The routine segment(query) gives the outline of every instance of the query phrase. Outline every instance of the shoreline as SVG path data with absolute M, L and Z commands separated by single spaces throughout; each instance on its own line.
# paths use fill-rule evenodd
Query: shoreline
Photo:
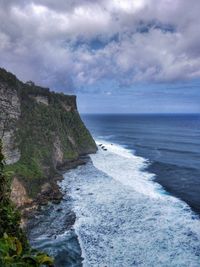
M 198 232 L 199 222 L 184 202 L 168 195 L 159 194 L 158 197 L 141 192 L 138 187 L 133 187 L 123 181 L 124 170 L 129 171 L 130 175 L 126 174 L 127 178 L 130 178 L 134 172 L 136 183 L 142 181 L 143 186 L 145 179 L 145 170 L 138 161 L 132 162 L 132 158 L 122 150 L 118 150 L 111 154 L 108 148 L 108 152 L 101 151 L 97 154 L 91 156 L 92 160 L 92 164 L 88 164 L 86 169 L 81 167 L 71 174 L 71 194 L 73 198 L 74 208 L 78 219 L 75 224 L 76 233 L 78 234 L 84 259 L 83 263 L 87 266 L 112 266 L 114 260 L 120 266 L 129 266 L 131 262 L 146 263 L 146 265 L 153 265 L 160 263 L 168 265 L 173 259 L 173 266 L 180 264 L 180 267 L 184 261 L 190 265 L 198 260 L 192 249 L 188 246 L 188 256 L 185 256 L 185 248 L 183 244 L 194 242 L 194 247 L 198 247 L 198 239 L 195 238 Z M 163 253 L 166 257 L 163 262 L 160 260 Z M 146 254 L 141 253 L 145 246 Z M 91 175 L 91 179 L 88 179 L 88 171 Z M 151 256 L 156 254 L 156 260 Z M 63 182 L 64 189 L 67 182 Z M 178 254 L 172 254 L 175 250 Z M 178 255 L 182 255 L 180 260 Z M 121 167 L 119 163 L 123 163 Z M 77 192 L 77 187 L 80 188 Z
M 194 215 L 199 217 L 200 219 L 200 207 L 199 205 L 194 203 L 185 196 L 185 193 L 186 192 L 182 193 L 176 190 L 168 184 L 168 180 L 164 179 L 163 180 L 162 173 L 157 167 L 153 166 L 160 163 L 154 160 L 151 160 L 135 150 L 134 153 L 128 148 L 122 145 L 116 143 L 112 140 L 101 140 L 103 139 L 99 140 L 100 141 L 95 140 L 97 144 L 98 147 L 105 151 L 108 150 L 106 146 L 111 145 L 115 145 L 120 146 L 124 148 L 134 156 L 142 158 L 148 163 L 145 167 L 144 165 L 144 171 L 145 171 L 150 174 L 153 174 L 153 182 L 158 184 L 166 193 L 184 202 L 191 210 L 194 214 Z M 169 173 L 169 170 L 165 171 Z
M 55 260 L 55 267 L 60 267 L 60 264 L 69 264 L 72 266 L 81 267 L 83 259 L 82 256 L 82 252 L 78 236 L 75 231 L 74 226 L 76 219 L 76 215 L 71 206 L 71 200 L 69 195 L 67 191 L 63 193 L 61 188 L 58 183 L 65 179 L 64 174 L 66 174 L 69 170 L 77 168 L 79 166 L 87 164 L 91 158 L 87 155 L 84 155 L 75 160 L 65 163 L 58 167 L 58 172 L 60 172 L 53 180 L 51 191 L 52 189 L 55 195 L 48 195 L 46 192 L 37 199 L 37 208 L 30 212 L 30 210 L 28 214 L 24 228 L 28 236 L 30 242 L 34 247 L 34 235 L 31 234 L 34 228 L 39 230 L 40 225 L 43 221 L 48 220 L 51 213 L 56 212 L 58 217 L 63 210 L 62 205 L 65 201 L 65 208 L 64 212 L 66 216 L 65 218 L 64 227 L 57 231 L 56 229 L 50 229 L 49 238 L 53 238 L 55 241 L 61 234 L 67 235 L 67 241 L 69 245 L 68 249 L 61 252 L 54 256 Z M 62 197 L 67 194 L 67 199 Z M 72 247 L 70 244 L 73 244 Z
M 195 219 L 190 212 L 185 214 L 185 211 L 189 211 L 183 203 L 178 201 L 173 202 L 167 197 L 161 201 L 156 198 L 147 196 L 140 192 L 136 191 L 129 186 L 120 184 L 117 177 L 113 178 L 112 173 L 108 173 L 97 164 L 101 159 L 109 164 L 118 160 L 125 160 L 131 169 L 132 164 L 128 164 L 131 159 L 127 153 L 122 155 L 121 153 L 126 151 L 117 150 L 112 161 L 112 156 L 110 161 L 105 157 L 109 156 L 109 149 L 107 154 L 106 150 L 102 148 L 101 158 L 97 155 L 91 156 L 92 165 L 90 163 L 85 167 L 81 167 L 65 175 L 63 182 L 59 183 L 63 194 L 63 199 L 59 205 L 50 204 L 58 210 L 54 210 L 54 217 L 52 217 L 52 209 L 46 210 L 46 214 L 49 223 L 54 219 L 53 225 L 49 224 L 49 231 L 44 228 L 43 218 L 41 218 L 42 224 L 38 221 L 41 234 L 37 233 L 39 247 L 40 251 L 46 244 L 48 249 L 54 248 L 56 262 L 55 267 L 66 266 L 84 266 L 82 264 L 93 263 L 96 254 L 95 262 L 101 263 L 106 265 L 110 260 L 109 256 L 106 260 L 107 249 L 110 249 L 110 253 L 115 253 L 113 249 L 121 251 L 120 243 L 115 242 L 116 238 L 121 238 L 121 242 L 125 242 L 124 236 L 127 229 L 131 229 L 127 237 L 134 233 L 140 236 L 147 227 L 152 234 L 149 237 L 149 244 L 147 247 L 148 253 L 154 253 L 153 244 L 156 239 L 152 238 L 159 228 L 161 233 L 165 233 L 159 222 L 156 228 L 149 219 L 149 211 L 154 221 L 162 222 L 169 233 L 178 233 L 182 230 L 181 235 L 185 241 L 193 241 L 196 232 L 190 232 L 186 237 L 185 233 L 189 228 L 191 224 L 195 223 Z M 171 249 L 171 245 L 182 254 L 184 249 L 179 243 L 179 239 L 174 243 L 173 235 L 169 235 L 168 239 L 171 244 L 164 253 L 170 253 Z M 131 223 L 132 227 L 138 229 L 138 223 L 132 225 L 132 221 L 140 221 L 141 212 L 147 219 L 144 224 L 139 225 L 140 230 L 132 231 L 129 223 Z M 180 220 L 181 228 L 176 229 L 179 224 L 179 216 L 177 216 L 177 222 L 174 222 L 174 214 L 183 216 L 186 223 L 182 224 Z M 166 222 L 166 217 L 165 210 L 160 207 L 166 207 L 171 212 L 167 214 L 169 221 Z M 132 255 L 126 250 L 127 256 L 122 260 L 126 262 L 126 258 L 132 260 Z M 99 260 L 98 253 L 94 254 L 94 248 L 101 253 L 102 257 Z M 140 260 L 140 248 L 135 252 Z M 151 258 L 147 257 L 144 261 L 152 263 Z M 70 215 L 67 210 L 73 211 L 70 224 Z M 108 220 L 108 225 L 104 226 L 105 219 L 111 217 Z M 130 239 L 131 245 L 135 248 L 134 240 Z M 162 249 L 158 243 L 159 253 L 163 253 Z M 141 165 L 136 163 L 135 167 L 139 170 Z M 176 264 L 178 258 L 174 256 L 173 260 Z M 92 226 L 86 221 L 91 218 Z M 186 260 L 196 262 L 192 257 Z M 125 208 L 124 203 L 129 203 L 128 208 Z M 120 226 L 119 231 L 115 228 L 117 224 Z M 122 196 L 121 200 L 115 198 L 120 195 Z M 98 246 L 100 241 L 105 245 Z M 88 181 L 88 173 L 92 175 Z M 194 255 L 191 250 L 188 255 Z M 116 259 L 121 260 L 116 253 Z M 81 219 L 76 221 L 76 216 Z M 139 243 L 143 248 L 143 242 Z M 145 206 L 150 202 L 148 208 Z M 62 244 L 64 244 L 64 249 L 62 250 Z M 110 245 L 107 248 L 108 240 Z M 120 216 L 115 216 L 120 212 Z M 86 220 L 81 220 L 84 216 Z M 124 233 L 119 232 L 124 229 Z M 108 148 L 106 144 L 104 148 Z M 59 225 L 63 223 L 63 227 Z M 104 176 L 104 181 L 101 180 Z M 114 235 L 113 241 L 112 234 Z M 141 260 L 144 260 L 142 256 Z
M 49 203 L 58 204 L 62 201 L 63 197 L 63 193 L 62 193 L 58 184 L 58 182 L 61 182 L 64 178 L 63 176 L 65 172 L 66 172 L 71 169 L 73 169 L 81 165 L 83 165 L 87 163 L 89 159 L 89 155 L 83 155 L 78 158 L 73 160 L 67 161 L 66 161 L 62 164 L 58 165 L 56 169 L 56 173 L 49 179 L 48 183 L 44 184 L 44 186 L 43 190 L 39 193 L 35 199 L 33 199 L 28 203 L 22 204 L 21 206 L 17 206 L 21 214 L 22 219 L 21 222 L 21 226 L 26 232 L 30 220 L 39 212 L 41 211 L 42 207 L 48 205 Z M 13 202 L 15 202 L 14 199 Z

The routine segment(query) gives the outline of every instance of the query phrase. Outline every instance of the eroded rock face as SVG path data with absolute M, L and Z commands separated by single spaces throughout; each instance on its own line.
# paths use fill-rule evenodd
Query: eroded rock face
M 77 146 L 76 145 L 74 138 L 71 136 L 69 135 L 67 136 L 69 140 L 73 146 Z
M 7 164 L 12 164 L 18 161 L 19 160 L 21 155 L 19 150 L 16 146 L 15 142 L 14 141 L 14 130 L 11 129 L 10 131 L 5 131 L 4 134 L 3 138 L 2 138 L 4 146 L 3 147 L 3 152 L 5 156 L 6 165 Z
M 72 110 L 76 108 L 63 103 L 62 105 L 64 109 L 68 112 L 70 112 Z
M 0 138 L 2 139 L 3 143 L 3 152 L 5 156 L 6 163 L 8 164 L 12 164 L 16 162 L 20 159 L 20 152 L 16 145 L 15 141 L 15 133 L 17 126 L 17 122 L 19 118 L 21 113 L 20 108 L 20 102 L 19 98 L 17 94 L 17 90 L 10 88 L 4 84 L 0 82 L 0 105 L 1 109 L 0 116 Z
M 26 190 L 22 183 L 15 177 L 14 178 L 12 182 L 11 189 L 11 200 L 15 203 L 17 207 L 21 207 L 28 204 L 32 203 L 32 199 L 28 197 Z
M 35 96 L 34 99 L 35 99 L 37 103 L 41 103 L 45 105 L 49 105 L 48 98 L 49 97 L 41 96 Z
M 58 135 L 55 139 L 54 146 L 54 152 L 53 156 L 54 160 L 54 165 L 55 167 L 60 164 L 62 164 L 63 160 L 63 152 L 61 147 L 61 143 L 59 138 Z

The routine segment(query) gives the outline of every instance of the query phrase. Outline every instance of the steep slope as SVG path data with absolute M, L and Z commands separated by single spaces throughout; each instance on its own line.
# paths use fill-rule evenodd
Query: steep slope
M 46 254 L 31 248 L 31 247 L 24 232 L 20 226 L 21 217 L 19 212 L 13 204 L 10 198 L 11 189 L 10 186 L 10 178 L 8 173 L 6 173 L 4 168 L 5 166 L 4 156 L 2 153 L 2 143 L 0 138 L 0 215 L 1 213 L 0 220 L 0 266 L 5 267 L 27 266 L 26 267 L 52 266 L 54 261 L 53 258 L 51 258 Z
M 18 80 L 13 74 L 9 73 L 3 69 L 0 69 L 0 137 L 3 141 L 3 149 L 5 156 L 7 165 L 7 169 L 13 171 L 12 196 L 18 206 L 30 203 L 34 199 L 45 195 L 49 198 L 55 198 L 58 194 L 58 188 L 56 188 L 55 178 L 57 174 L 57 168 L 64 166 L 72 166 L 82 162 L 78 159 L 83 155 L 96 152 L 96 145 L 89 132 L 84 125 L 77 110 L 76 101 L 76 96 L 67 95 L 51 92 L 48 89 L 36 86 L 31 82 L 25 84 Z

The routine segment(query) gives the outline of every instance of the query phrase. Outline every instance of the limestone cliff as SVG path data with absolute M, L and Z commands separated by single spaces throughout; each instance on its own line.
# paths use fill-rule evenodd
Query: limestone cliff
M 40 87 L 31 82 L 25 84 L 20 81 L 12 74 L 3 69 L 0 69 L 0 137 L 3 141 L 3 149 L 6 159 L 7 169 L 13 171 L 14 177 L 12 186 L 13 190 L 12 196 L 15 196 L 18 206 L 24 204 L 24 200 L 30 201 L 31 197 L 34 199 L 48 188 L 48 194 L 55 194 L 52 190 L 52 182 L 57 174 L 57 168 L 61 167 L 77 160 L 82 155 L 96 152 L 96 145 L 89 132 L 84 125 L 77 110 L 76 100 L 76 96 L 69 95 L 65 95 L 61 93 L 50 92 L 49 89 Z M 16 191 L 22 190 L 20 194 Z

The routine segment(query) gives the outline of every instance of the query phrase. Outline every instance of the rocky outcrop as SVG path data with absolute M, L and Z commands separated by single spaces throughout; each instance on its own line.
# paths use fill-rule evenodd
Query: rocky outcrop
M 58 136 L 55 139 L 53 146 L 54 145 L 53 157 L 54 159 L 54 165 L 56 168 L 58 164 L 59 165 L 62 164 L 63 160 L 63 152 L 61 146 L 61 142 Z
M 49 89 L 40 87 L 31 82 L 25 84 L 18 80 L 13 74 L 9 73 L 3 69 L 0 69 L 0 107 L 1 111 L 0 120 L 0 137 L 2 137 L 4 153 L 6 157 L 7 169 L 12 171 L 14 175 L 12 186 L 12 198 L 19 207 L 30 202 L 31 199 L 45 199 L 60 198 L 60 194 L 56 183 L 57 179 L 54 177 L 59 177 L 57 167 L 62 169 L 75 166 L 84 162 L 80 157 L 86 154 L 96 152 L 97 148 L 93 139 L 80 118 L 77 108 L 76 101 L 76 96 L 70 95 L 65 95 L 61 93 L 50 92 Z
M 11 186 L 11 200 L 15 203 L 17 207 L 20 207 L 25 205 L 30 204 L 32 203 L 32 199 L 28 197 L 27 192 L 23 184 L 15 177 L 14 176 Z
M 20 101 L 17 92 L 17 90 L 15 90 L 6 83 L 4 83 L 0 82 L 0 105 L 1 109 L 0 116 L 0 138 L 2 139 L 3 143 L 3 152 L 5 156 L 6 163 L 8 164 L 12 164 L 16 162 L 20 159 L 20 152 L 15 143 L 14 137 L 17 126 L 17 122 L 19 118 L 21 113 L 20 108 Z
M 49 105 L 48 98 L 49 97 L 41 96 L 35 96 L 34 99 L 35 99 L 37 103 L 41 103 L 47 105 Z
M 15 136 L 14 133 L 15 130 L 11 129 L 9 130 L 5 130 L 3 136 L 2 135 L 2 140 L 4 145 L 3 148 L 3 152 L 5 156 L 6 165 L 7 164 L 13 164 L 17 162 L 20 158 L 20 152 L 16 145 L 14 141 Z

